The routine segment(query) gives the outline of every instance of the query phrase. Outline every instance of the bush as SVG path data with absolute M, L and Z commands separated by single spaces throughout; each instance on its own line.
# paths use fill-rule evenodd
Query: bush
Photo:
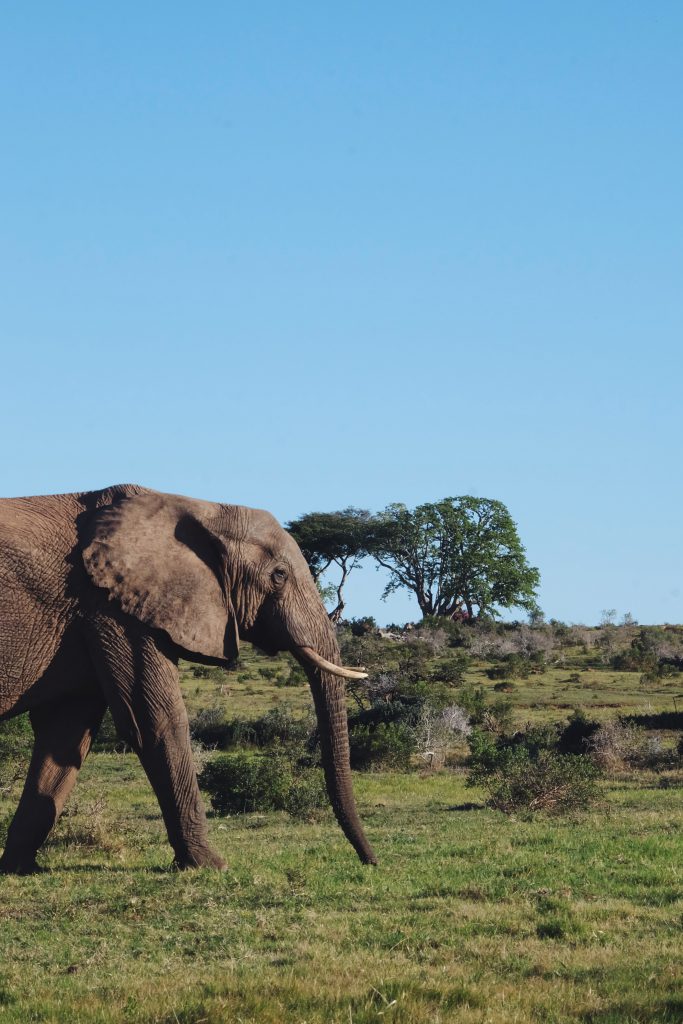
M 99 752 L 118 753 L 126 753 L 132 751 L 132 747 L 124 740 L 119 737 L 110 709 L 107 709 L 93 744 L 93 751 Z
M 25 714 L 0 722 L 0 792 L 9 792 L 15 782 L 25 775 L 33 746 L 33 733 L 28 716 Z
M 436 682 L 442 682 L 454 686 L 461 685 L 464 680 L 464 674 L 469 666 L 470 660 L 468 656 L 463 653 L 458 653 L 438 663 L 432 670 L 431 675 L 431 679 Z
M 506 679 L 526 679 L 533 673 L 543 672 L 545 665 L 545 657 L 543 651 L 535 651 L 529 657 L 516 653 L 505 655 L 500 664 L 487 669 L 487 675 L 491 680 Z
M 278 707 L 270 710 L 258 719 L 253 720 L 250 724 L 254 744 L 260 747 L 264 747 L 279 743 L 284 746 L 301 746 L 307 742 L 313 729 L 313 721 L 311 717 L 298 718 L 293 715 L 285 708 Z
M 415 732 L 417 753 L 429 768 L 436 769 L 443 767 L 449 753 L 457 742 L 466 738 L 472 731 L 468 715 L 463 708 L 454 705 L 438 711 L 426 705 L 422 710 Z
M 208 666 L 195 664 L 191 666 L 191 672 L 194 678 L 214 681 L 221 684 L 226 684 L 229 679 L 227 671 L 223 668 L 219 666 Z M 233 668 L 239 668 L 239 664 L 234 664 Z
M 482 686 L 476 687 L 470 684 L 463 687 L 458 696 L 459 703 L 469 715 L 473 725 L 481 724 L 487 711 L 488 705 L 486 693 Z
M 283 810 L 295 818 L 309 818 L 327 802 L 323 776 L 319 768 L 303 768 L 283 750 L 266 754 L 239 753 L 220 756 L 207 764 L 199 778 L 200 785 L 210 796 L 212 808 L 220 813 L 247 813 L 257 811 Z
M 414 729 L 403 722 L 381 722 L 376 725 L 361 724 L 352 729 L 349 736 L 350 744 L 351 766 L 358 770 L 385 768 L 404 770 L 410 766 L 410 760 L 416 749 L 416 738 Z
M 621 720 L 617 720 L 603 724 L 589 740 L 589 748 L 592 758 L 606 771 L 620 771 L 627 767 L 658 768 L 671 764 L 674 759 L 674 751 L 665 749 L 659 736 L 646 733 L 642 728 Z
M 565 727 L 560 734 L 558 740 L 558 750 L 565 754 L 583 754 L 587 753 L 590 741 L 593 736 L 600 728 L 600 722 L 588 719 L 583 712 L 577 709 L 573 713 Z
M 487 750 L 487 763 L 482 762 L 470 770 L 469 784 L 483 786 L 489 793 L 488 804 L 496 809 L 509 813 L 522 809 L 558 813 L 587 806 L 596 797 L 599 769 L 590 759 L 573 754 L 561 754 L 549 749 L 541 749 L 535 757 L 525 745 Z
M 276 708 L 272 709 L 259 718 L 250 720 L 237 719 L 225 720 L 223 709 L 219 705 L 201 710 L 190 722 L 190 731 L 193 738 L 206 746 L 225 750 L 238 745 L 265 747 L 275 744 L 286 746 L 300 746 L 308 741 L 313 728 L 313 717 L 296 718 L 285 708 Z
M 378 629 L 377 623 L 373 616 L 366 616 L 349 620 L 349 625 L 352 635 L 356 637 L 360 637 L 376 633 Z
M 275 685 L 279 687 L 298 687 L 307 684 L 307 678 L 303 669 L 298 666 L 291 666 L 289 673 L 281 673 L 275 680 Z

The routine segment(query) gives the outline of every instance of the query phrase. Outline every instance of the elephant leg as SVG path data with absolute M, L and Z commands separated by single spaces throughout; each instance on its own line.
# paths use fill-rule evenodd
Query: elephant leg
M 9 828 L 4 852 L 0 860 L 0 872 L 26 874 L 38 870 L 35 859 L 36 855 L 62 811 L 103 717 L 106 705 L 101 695 L 92 694 L 40 706 L 29 713 L 34 735 L 34 747 L 24 788 L 17 810 Z
M 150 636 L 128 638 L 122 626 L 111 621 L 98 630 L 99 643 L 91 648 L 91 653 L 119 732 L 131 744 L 138 755 L 159 803 L 170 844 L 175 852 L 175 864 L 180 868 L 204 866 L 225 869 L 225 861 L 209 847 L 207 820 L 197 781 L 191 747 L 188 718 L 180 689 L 176 663 L 164 655 Z

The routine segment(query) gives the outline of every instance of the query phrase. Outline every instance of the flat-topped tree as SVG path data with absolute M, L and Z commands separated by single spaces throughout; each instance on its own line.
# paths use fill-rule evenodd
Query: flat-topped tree
M 333 563 L 341 570 L 341 576 L 336 583 L 331 584 L 331 590 L 336 596 L 337 604 L 329 614 L 331 621 L 336 624 L 341 618 L 345 605 L 343 590 L 349 575 L 366 555 L 373 536 L 375 520 L 369 511 L 350 507 L 343 510 L 328 513 L 318 512 L 307 513 L 286 524 L 286 528 L 296 541 L 308 563 L 311 572 L 319 587 L 323 576 Z

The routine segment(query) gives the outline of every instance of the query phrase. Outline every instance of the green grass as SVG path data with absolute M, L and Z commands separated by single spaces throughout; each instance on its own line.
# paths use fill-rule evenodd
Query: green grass
M 683 778 L 672 773 L 665 789 L 651 772 L 605 785 L 601 807 L 569 819 L 514 819 L 477 807 L 480 798 L 455 773 L 358 776 L 357 787 L 364 820 L 382 861 L 377 869 L 362 868 L 329 815 L 317 824 L 294 823 L 279 814 L 211 819 L 212 838 L 231 866 L 225 875 L 204 871 L 180 874 L 167 871 L 171 856 L 154 799 L 133 756 L 94 753 L 83 771 L 73 813 L 63 819 L 42 858 L 50 873 L 32 878 L 2 878 L 0 1010 L 1 1021 L 250 1022 L 421 1021 L 670 1022 L 683 1020 L 679 967 L 682 934 Z
M 513 704 L 515 724 L 521 726 L 527 722 L 555 721 L 567 717 L 575 707 L 583 709 L 590 718 L 609 719 L 622 712 L 632 714 L 679 710 L 683 710 L 683 675 L 679 674 L 657 680 L 654 684 L 643 685 L 640 672 L 623 672 L 595 664 L 596 652 L 572 648 L 563 652 L 564 667 L 551 667 L 526 679 L 513 679 L 511 691 L 504 694 L 494 691 L 495 683 L 485 673 L 491 663 L 475 662 L 465 675 L 465 682 L 484 687 L 491 699 L 506 695 Z M 295 687 L 277 686 L 259 673 L 264 669 L 287 673 L 293 660 L 286 655 L 266 659 L 247 644 L 243 644 L 238 671 L 223 673 L 216 668 L 214 680 L 196 679 L 190 665 L 181 662 L 181 680 L 189 714 L 210 704 L 224 706 L 227 717 L 245 718 L 258 716 L 276 705 L 287 706 L 296 712 L 302 712 L 310 707 L 309 691 L 305 684 Z M 389 667 L 398 645 L 385 640 L 383 657 Z M 453 704 L 458 702 L 458 687 L 453 687 Z M 429 667 L 437 662 L 436 658 L 428 662 Z
M 318 823 L 297 823 L 278 813 L 210 818 L 212 841 L 230 863 L 228 872 L 173 873 L 158 807 L 134 755 L 95 752 L 87 761 L 72 802 L 40 859 L 49 873 L 29 878 L 0 877 L 0 1024 L 35 1021 L 76 1024 L 224 1024 L 335 1024 L 444 1024 L 451 1021 L 481 1024 L 679 1024 L 683 1019 L 680 954 L 683 943 L 683 771 L 632 773 L 604 781 L 596 808 L 568 817 L 509 817 L 483 807 L 481 792 L 466 788 L 461 772 L 356 775 L 361 815 L 381 861 L 378 868 L 362 868 L 328 811 Z M 671 711 L 681 677 L 661 680 L 654 690 L 643 690 L 639 674 L 600 669 L 579 652 L 570 652 L 574 664 L 515 682 L 510 697 L 516 722 L 565 719 L 574 706 L 603 719 L 623 710 Z M 281 703 L 302 714 L 311 705 L 307 687 L 278 687 L 259 670 L 266 666 L 286 672 L 286 659 L 262 659 L 245 644 L 239 672 L 198 679 L 187 664 L 182 666 L 183 687 L 190 712 L 219 703 L 229 717 L 254 717 Z M 0 817 L 4 822 L 17 804 L 19 785 L 0 799 Z M 482 664 L 476 664 L 467 676 L 497 696 Z

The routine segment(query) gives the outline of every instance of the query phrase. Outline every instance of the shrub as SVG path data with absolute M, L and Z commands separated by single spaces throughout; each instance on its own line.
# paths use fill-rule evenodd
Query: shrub
M 558 740 L 558 750 L 565 754 L 586 754 L 591 737 L 600 729 L 600 722 L 589 720 L 581 710 L 577 709 L 573 713 L 565 727 L 560 734 Z
M 249 724 L 254 744 L 260 747 L 268 746 L 276 743 L 285 746 L 300 746 L 308 742 L 313 726 L 312 717 L 297 718 L 285 708 L 278 707 L 270 710 L 258 719 L 253 720 Z
M 416 738 L 414 729 L 403 722 L 397 721 L 393 722 L 389 721 L 373 725 L 359 724 L 349 733 L 351 764 L 354 769 L 363 770 L 386 768 L 404 770 L 409 767 L 411 757 L 416 749 Z
M 240 745 L 266 747 L 275 744 L 286 746 L 302 745 L 308 741 L 313 727 L 312 717 L 296 718 L 285 708 L 273 708 L 259 718 L 250 720 L 236 719 L 226 721 L 223 710 L 220 705 L 200 710 L 190 721 L 190 730 L 192 738 L 209 747 L 224 749 Z
M 93 744 L 93 750 L 99 752 L 110 752 L 122 753 L 131 752 L 132 748 L 127 742 L 119 737 L 110 709 L 107 709 Z
M 325 805 L 326 796 L 322 772 L 316 768 L 304 768 L 283 750 L 266 754 L 239 753 L 220 756 L 206 765 L 199 779 L 201 787 L 209 793 L 212 807 L 220 813 L 247 813 L 256 811 L 283 810 L 297 818 L 311 817 L 317 809 Z
M 290 668 L 289 673 L 281 673 L 275 680 L 275 685 L 279 687 L 298 687 L 307 684 L 307 678 L 303 669 L 298 666 L 294 666 Z
M 445 764 L 447 755 L 456 742 L 465 738 L 472 732 L 468 714 L 459 706 L 447 707 L 440 711 L 425 705 L 422 710 L 415 730 L 417 751 L 422 760 L 431 768 L 441 768 Z
M 469 714 L 472 724 L 476 725 L 481 723 L 486 713 L 488 706 L 486 692 L 482 686 L 476 687 L 470 684 L 463 687 L 458 696 L 459 703 L 465 710 Z
M 222 749 L 235 742 L 235 722 L 227 721 L 222 707 L 214 706 L 201 709 L 190 721 L 190 731 L 192 739 L 208 747 L 217 747 Z
M 200 679 L 210 680 L 224 685 L 228 680 L 228 674 L 226 670 L 218 666 L 195 665 L 191 665 L 191 672 L 194 677 Z M 239 668 L 239 664 L 234 664 L 233 668 Z
M 270 680 L 276 679 L 280 672 L 279 666 L 265 665 L 258 666 L 258 672 L 261 677 Z
M 626 767 L 657 768 L 670 764 L 674 760 L 673 751 L 665 749 L 659 736 L 646 733 L 642 728 L 625 721 L 618 720 L 603 724 L 590 739 L 588 745 L 592 758 L 606 771 L 619 771 Z
M 588 758 L 570 754 L 561 754 L 549 749 L 541 749 L 535 757 L 525 745 L 487 750 L 487 763 L 471 767 L 468 783 L 483 786 L 488 792 L 490 806 L 507 813 L 522 809 L 558 813 L 587 806 L 596 796 L 599 768 Z
M 374 634 L 378 631 L 378 627 L 376 621 L 373 616 L 366 616 L 349 620 L 349 625 L 352 635 L 356 637 L 361 637 L 370 634 Z
M 491 679 L 526 679 L 533 673 L 542 672 L 545 666 L 545 657 L 542 651 L 536 651 L 528 657 L 517 653 L 513 653 L 506 655 L 499 664 L 487 669 L 487 676 Z
M 51 847 L 81 847 L 90 848 L 95 847 L 109 851 L 119 850 L 122 846 L 122 840 L 116 829 L 112 829 L 111 822 L 106 815 L 106 803 L 102 797 L 86 803 L 75 800 L 69 802 L 61 815 L 57 828 L 51 835 L 48 842 Z
M 447 659 L 441 661 L 431 670 L 431 679 L 436 682 L 442 682 L 452 686 L 461 684 L 464 680 L 464 674 L 469 666 L 470 660 L 468 656 L 463 653 L 452 655 Z
M 25 775 L 33 744 L 33 733 L 28 716 L 25 714 L 0 722 L 0 792 L 8 793 L 12 788 L 13 784 Z

